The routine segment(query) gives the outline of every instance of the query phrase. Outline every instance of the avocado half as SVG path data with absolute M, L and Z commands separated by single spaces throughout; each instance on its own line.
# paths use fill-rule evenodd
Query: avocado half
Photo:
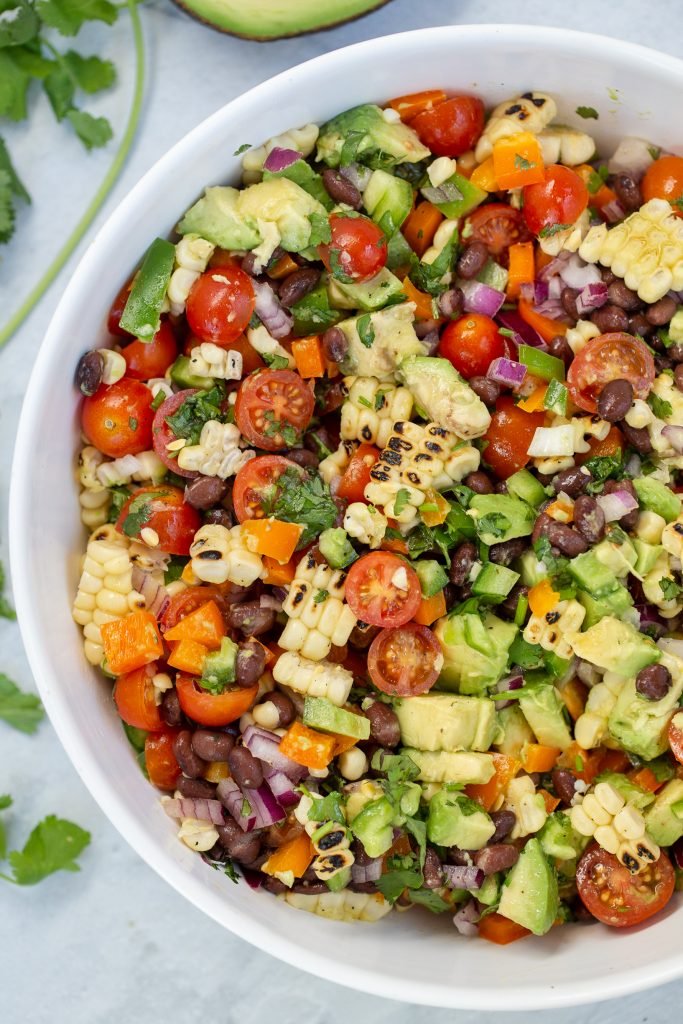
M 266 41 L 295 36 L 333 27 L 360 17 L 383 6 L 388 0 L 292 0 L 173 0 L 177 5 L 195 18 L 220 31 L 255 41 Z

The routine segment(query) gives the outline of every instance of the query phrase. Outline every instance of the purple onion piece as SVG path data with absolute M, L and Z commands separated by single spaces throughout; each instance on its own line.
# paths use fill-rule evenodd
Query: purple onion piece
M 527 371 L 524 365 L 504 357 L 498 357 L 490 363 L 486 376 L 491 379 L 497 382 L 513 388 L 519 387 L 524 381 Z
M 261 594 L 259 598 L 259 605 L 261 609 L 272 610 L 278 613 L 282 610 L 282 601 L 272 594 Z
M 350 164 L 339 168 L 339 172 L 351 182 L 359 191 L 363 192 L 368 184 L 372 173 L 371 169 L 355 163 Z
M 462 281 L 460 286 L 464 296 L 463 308 L 467 312 L 473 312 L 495 317 L 500 310 L 505 300 L 505 294 L 487 285 L 477 281 Z
M 255 816 L 255 828 L 264 828 L 283 820 L 286 816 L 285 812 L 279 804 L 268 786 L 264 783 L 257 789 L 244 788 L 242 792 L 244 797 L 248 802 Z
M 576 298 L 576 309 L 580 316 L 587 314 L 604 305 L 608 299 L 608 286 L 603 282 L 598 283 L 589 284 L 584 287 Z
M 484 871 L 475 866 L 443 865 L 443 871 L 448 885 L 453 888 L 470 890 L 475 889 L 479 889 L 483 884 L 485 877 Z
M 278 147 L 274 147 L 268 155 L 264 163 L 264 170 L 271 172 L 279 172 L 284 170 L 303 157 L 300 153 L 294 150 Z
M 194 799 L 182 797 L 163 801 L 164 809 L 169 816 L 177 819 L 186 818 L 193 818 L 203 821 L 209 821 L 215 824 L 223 824 L 224 820 L 223 806 L 219 800 L 207 799 Z
M 604 205 L 601 209 L 601 213 L 609 223 L 614 224 L 624 219 L 626 215 L 626 212 L 619 200 L 615 198 L 615 199 Z
M 263 773 L 266 782 L 273 795 L 282 807 L 289 807 L 299 802 L 299 794 L 296 792 L 295 785 L 287 775 L 282 771 L 269 767 L 264 767 Z
M 255 294 L 255 312 L 267 330 L 274 338 L 279 339 L 286 337 L 291 333 L 293 326 L 293 319 L 290 315 L 281 305 L 271 285 L 263 281 L 258 281 L 252 278 L 252 284 Z
M 679 453 L 683 453 L 683 426 L 675 425 L 667 425 L 662 430 L 662 434 L 676 451 Z
M 453 917 L 453 923 L 460 934 L 467 937 L 475 937 L 478 933 L 478 929 L 477 925 L 480 915 L 475 899 L 471 899 L 461 907 Z
M 599 495 L 596 499 L 603 512 L 606 522 L 614 522 L 619 520 L 639 507 L 638 500 L 626 490 L 622 490 L 603 495 Z
M 589 284 L 602 284 L 602 278 L 597 265 L 586 263 L 574 252 L 563 262 L 558 271 L 564 285 L 574 289 L 581 290 Z
M 503 694 L 512 691 L 520 689 L 523 685 L 524 680 L 522 674 L 514 674 L 499 681 L 496 687 L 496 691 Z M 510 706 L 516 702 L 513 700 L 503 699 L 495 702 L 496 711 L 499 711 L 506 707 Z
M 521 342 L 543 350 L 547 348 L 546 344 L 537 332 L 525 322 L 516 310 L 501 310 L 496 317 L 497 322 L 503 327 L 513 332 L 515 344 L 521 343 L 516 338 L 521 338 Z
M 354 863 L 351 868 L 351 872 L 352 880 L 356 883 L 376 882 L 382 876 L 383 858 L 372 858 L 365 864 Z
M 278 771 L 283 772 L 294 784 L 299 782 L 307 775 L 307 769 L 283 754 L 279 748 L 280 738 L 277 734 L 250 724 L 243 732 L 243 742 L 252 755 Z
M 221 802 L 244 832 L 251 832 L 256 826 L 257 817 L 254 806 L 245 802 L 245 796 L 231 777 L 219 781 L 217 788 L 217 794 Z
M 131 578 L 133 589 L 139 592 L 144 599 L 146 608 L 158 618 L 170 603 L 170 597 L 164 585 L 155 581 L 151 573 L 143 571 L 139 566 L 133 565 Z
M 248 886 L 253 890 L 257 890 L 261 887 L 263 880 L 262 874 L 258 871 L 243 867 L 241 867 L 241 872 Z

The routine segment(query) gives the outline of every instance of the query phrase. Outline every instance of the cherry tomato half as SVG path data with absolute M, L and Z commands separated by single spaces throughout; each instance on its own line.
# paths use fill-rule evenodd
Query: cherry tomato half
M 368 652 L 368 669 L 373 683 L 379 690 L 392 696 L 408 697 L 426 693 L 436 682 L 444 660 L 440 644 L 432 631 L 425 626 L 410 622 L 399 628 L 385 629 L 374 638 Z
M 601 335 L 589 341 L 573 360 L 567 372 L 567 385 L 573 402 L 580 408 L 591 413 L 597 412 L 597 399 L 605 384 L 616 379 L 625 379 L 631 383 L 636 398 L 643 399 L 647 398 L 656 374 L 653 357 L 644 342 L 626 333 L 610 333 Z
M 669 901 L 674 892 L 675 874 L 670 860 L 663 850 L 656 862 L 633 876 L 615 857 L 596 844 L 592 844 L 583 855 L 577 867 L 576 880 L 578 891 L 582 901 L 593 916 L 603 923 L 613 927 L 626 927 L 638 924 L 659 912 Z
M 346 281 L 360 282 L 368 280 L 386 265 L 387 255 L 386 237 L 378 225 L 366 217 L 351 217 L 333 213 L 329 220 L 331 231 L 331 242 L 318 246 L 318 254 L 329 272 Z
M 674 756 L 679 763 L 683 766 L 683 730 L 676 723 L 676 715 L 670 722 L 668 733 L 669 745 Z
M 184 470 L 178 466 L 177 453 L 169 452 L 167 445 L 178 439 L 166 420 L 175 414 L 186 399 L 197 393 L 197 389 L 186 389 L 171 395 L 161 404 L 154 415 L 153 426 L 153 446 L 156 453 L 165 466 L 177 475 L 188 478 L 194 478 L 198 475 L 196 471 Z
M 226 619 L 230 602 L 230 592 L 234 585 L 226 584 L 219 586 L 202 584 L 190 587 L 172 596 L 166 608 L 162 613 L 159 619 L 159 623 L 162 634 L 176 625 L 184 618 L 210 601 L 215 602 Z M 235 588 L 238 593 L 242 588 Z
M 210 342 L 226 347 L 241 335 L 249 323 L 255 307 L 255 294 L 251 279 L 242 269 L 234 265 L 225 265 L 208 271 L 201 275 L 193 285 L 187 298 L 186 309 L 187 320 L 191 330 L 201 341 Z
M 150 781 L 161 790 L 174 790 L 181 772 L 180 768 L 173 750 L 173 744 L 179 730 L 175 729 L 154 733 L 149 733 L 145 741 L 145 765 Z
M 439 345 L 439 354 L 450 361 L 465 379 L 469 379 L 474 376 L 481 376 L 485 375 L 492 360 L 508 354 L 508 347 L 494 320 L 484 314 L 468 313 L 456 320 L 449 322 L 442 333 Z
M 197 684 L 197 680 L 191 676 L 179 674 L 176 679 L 176 688 L 181 708 L 190 718 L 202 725 L 218 727 L 230 724 L 251 708 L 258 694 L 258 686 L 228 690 L 223 693 L 215 694 L 203 689 Z
M 487 442 L 483 452 L 483 458 L 500 479 L 504 480 L 525 466 L 530 461 L 527 451 L 537 427 L 544 425 L 546 415 L 542 412 L 528 413 L 517 408 L 512 397 L 507 396 L 499 399 L 488 430 L 483 439 Z
M 137 454 L 150 448 L 152 443 L 152 426 L 154 414 L 151 408 L 152 398 L 150 390 L 139 381 L 124 378 L 111 386 L 101 386 L 93 396 L 85 398 L 82 407 L 82 425 L 84 433 L 90 442 L 106 455 L 115 458 L 130 454 Z
M 243 435 L 253 444 L 265 450 L 272 451 L 299 446 L 302 434 L 313 416 L 315 401 L 313 392 L 295 371 L 266 369 L 254 372 L 243 381 L 238 392 L 235 408 L 235 419 Z
M 379 458 L 379 449 L 369 444 L 361 444 L 353 454 L 338 484 L 336 496 L 351 502 L 364 502 L 364 491 L 370 480 L 370 471 Z
M 421 602 L 421 589 L 417 574 L 404 560 L 389 552 L 377 551 L 363 556 L 349 568 L 346 583 L 346 600 L 357 618 L 368 624 L 384 627 L 400 627 L 413 618 Z
M 139 340 L 134 341 L 123 349 L 122 353 L 127 365 L 127 375 L 131 378 L 142 381 L 146 381 L 155 377 L 163 377 L 166 371 L 176 358 L 178 349 L 176 338 L 173 330 L 168 321 L 164 319 L 151 342 L 146 343 Z
M 506 255 L 509 247 L 513 244 L 529 240 L 530 236 L 521 213 L 504 203 L 490 203 L 476 209 L 468 218 L 471 229 L 470 241 L 482 241 L 487 248 L 491 256 L 499 258 Z
M 559 225 L 569 226 L 573 224 L 588 205 L 589 197 L 587 186 L 576 171 L 561 165 L 550 165 L 545 168 L 545 180 L 541 183 L 528 185 L 523 189 L 524 205 L 523 209 L 524 217 L 529 230 L 536 234 Z
M 155 690 L 152 679 L 157 670 L 157 664 L 153 663 L 118 677 L 115 684 L 113 696 L 119 716 L 128 725 L 148 731 L 159 731 L 165 727 L 155 700 Z
M 645 201 L 655 198 L 665 199 L 670 202 L 674 211 L 679 217 L 683 217 L 683 157 L 669 155 L 661 157 L 650 165 L 645 174 L 641 183 L 641 191 Z
M 485 110 L 483 102 L 477 97 L 466 95 L 457 95 L 417 114 L 411 121 L 411 126 L 417 133 L 424 145 L 437 155 L 455 157 L 459 156 L 473 148 L 484 127 Z
M 120 288 L 109 310 L 107 321 L 107 328 L 110 334 L 125 338 L 131 338 L 131 334 L 120 327 L 120 321 L 132 287 L 133 281 L 133 277 Z
M 185 502 L 183 491 L 175 486 L 162 485 L 142 488 L 136 491 L 123 506 L 116 525 L 117 530 L 132 538 L 139 538 L 142 530 L 146 528 L 152 529 L 159 536 L 159 550 L 181 556 L 188 555 L 195 533 L 201 527 L 201 518 L 197 510 Z
M 293 471 L 303 477 L 303 472 L 300 467 L 283 456 L 268 455 L 254 458 L 245 464 L 236 475 L 233 487 L 233 503 L 236 516 L 240 522 L 254 518 L 262 518 L 270 514 L 275 503 L 282 492 L 282 487 L 278 487 L 278 480 L 286 471 Z

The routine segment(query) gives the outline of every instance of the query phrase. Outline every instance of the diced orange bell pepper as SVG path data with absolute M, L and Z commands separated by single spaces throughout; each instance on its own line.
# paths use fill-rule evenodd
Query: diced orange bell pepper
M 416 307 L 415 312 L 415 316 L 417 320 L 430 319 L 434 319 L 433 297 L 427 293 L 421 291 L 414 286 L 408 277 L 405 277 L 402 283 L 402 289 L 410 302 L 414 302 Z
M 120 619 L 102 624 L 101 630 L 104 652 L 108 670 L 114 675 L 121 675 L 132 671 L 154 661 L 163 656 L 163 646 L 156 618 L 147 610 L 137 610 Z
M 442 90 L 427 90 L 398 97 L 389 101 L 388 106 L 397 112 L 404 123 L 410 123 L 418 114 L 431 109 L 446 100 L 446 93 Z
M 559 798 L 552 795 L 545 789 L 542 788 L 537 791 L 542 796 L 544 803 L 546 812 L 549 816 L 558 807 L 561 802 Z
M 589 192 L 589 205 L 602 212 L 604 207 L 614 202 L 617 198 L 616 192 L 602 181 L 596 171 L 590 165 L 584 164 L 574 168 L 575 172 L 580 176 L 588 188 Z M 597 190 L 594 186 L 599 183 Z
M 295 562 L 291 558 L 287 563 L 282 564 L 275 559 L 269 556 L 264 556 L 263 563 L 266 573 L 264 580 L 265 584 L 276 586 L 285 586 L 293 581 L 295 574 Z
M 251 540 L 250 549 L 261 555 L 268 556 L 283 564 L 288 563 L 294 553 L 303 529 L 302 525 L 286 522 L 270 517 L 271 518 L 250 519 L 242 523 L 242 530 L 248 540 Z
M 356 738 L 339 734 L 333 734 L 335 739 L 334 754 L 334 758 L 346 752 L 354 747 L 358 742 Z
M 303 833 L 286 842 L 273 852 L 261 867 L 262 871 L 272 876 L 290 872 L 297 878 L 301 878 L 307 870 L 315 856 L 315 850 L 307 834 Z
M 559 499 L 557 499 L 545 508 L 545 514 L 558 521 L 566 524 L 573 522 L 574 516 L 574 512 L 573 505 Z
M 380 545 L 381 550 L 390 551 L 398 554 L 405 555 L 409 555 L 409 550 L 407 542 L 401 538 L 385 538 Z
M 226 633 L 225 623 L 220 610 L 214 601 L 209 601 L 189 614 L 163 635 L 168 642 L 191 641 L 202 645 L 210 650 L 218 650 Z
M 521 767 L 521 762 L 513 757 L 498 753 L 493 753 L 494 774 L 488 782 L 483 784 L 472 784 L 465 787 L 466 794 L 472 799 L 477 801 L 487 811 L 491 810 L 498 799 L 505 791 L 509 783 L 518 773 Z
M 280 741 L 279 748 L 282 753 L 298 763 L 312 769 L 323 770 L 333 758 L 337 737 L 333 735 L 326 735 L 311 729 L 296 720 Z
M 608 434 L 602 441 L 591 437 L 588 441 L 589 445 L 589 451 L 576 456 L 577 463 L 581 464 L 591 458 L 596 457 L 603 457 L 617 455 L 623 450 L 624 444 L 624 436 L 619 428 L 613 425 L 610 429 Z
M 320 335 L 311 335 L 293 341 L 291 347 L 297 370 L 303 379 L 324 377 L 327 369 L 327 363 L 323 350 Z
M 536 412 L 543 409 L 548 386 L 545 383 L 537 386 L 529 396 L 518 403 L 518 407 L 525 412 Z
M 522 319 L 534 329 L 542 337 L 544 341 L 550 341 L 555 337 L 566 334 L 568 328 L 568 324 L 558 320 L 551 319 L 536 312 L 530 304 L 520 297 L 518 305 L 518 310 Z
M 432 204 L 426 200 L 418 203 L 406 220 L 402 228 L 402 232 L 409 245 L 418 256 L 422 256 L 432 243 L 434 236 L 439 225 L 444 218 L 443 214 Z
M 174 646 L 171 654 L 167 660 L 169 666 L 196 677 L 201 676 L 208 651 L 207 647 L 195 641 L 183 639 L 177 642 Z
M 501 139 L 494 143 L 492 156 L 493 162 L 493 173 L 500 189 L 512 189 L 543 182 L 545 178 L 545 172 L 541 148 L 536 136 L 528 132 L 522 132 Z
M 484 916 L 478 925 L 478 932 L 480 937 L 499 945 L 505 945 L 532 934 L 529 930 L 495 912 Z
M 636 785 L 653 793 L 657 792 L 664 784 L 664 781 L 660 781 L 649 767 L 643 766 L 630 776 L 631 781 Z
M 495 177 L 493 157 L 489 157 L 472 171 L 470 181 L 475 185 L 487 192 L 493 192 L 498 191 L 499 187 Z
M 419 509 L 420 517 L 426 526 L 431 527 L 439 525 L 445 522 L 447 517 L 451 510 L 451 506 L 448 500 L 437 491 L 432 488 L 428 488 L 425 492 L 425 500 L 423 505 Z
M 280 280 L 286 277 L 290 274 L 300 269 L 298 265 L 287 252 L 268 270 L 268 276 L 276 280 Z
M 585 684 L 575 677 L 566 683 L 562 687 L 560 691 L 560 695 L 566 706 L 572 719 L 575 721 L 583 714 L 588 693 L 588 689 Z M 620 771 L 623 769 L 614 769 Z
M 554 590 L 548 579 L 543 579 L 529 590 L 528 595 L 529 606 L 533 614 L 543 617 L 555 607 L 560 599 L 560 594 Z
M 545 773 L 551 771 L 554 767 L 561 752 L 560 748 L 545 745 L 537 743 L 526 743 L 522 752 L 522 763 L 525 771 L 531 774 L 536 772 L 541 773 Z
M 414 621 L 422 625 L 429 626 L 439 618 L 446 614 L 446 603 L 443 591 L 439 591 L 438 593 L 428 598 L 423 597 L 419 607 L 414 616 Z
M 522 242 L 511 245 L 508 251 L 509 255 L 509 273 L 507 287 L 507 296 L 514 299 L 519 296 L 523 284 L 534 283 L 535 275 L 534 247 L 533 242 Z

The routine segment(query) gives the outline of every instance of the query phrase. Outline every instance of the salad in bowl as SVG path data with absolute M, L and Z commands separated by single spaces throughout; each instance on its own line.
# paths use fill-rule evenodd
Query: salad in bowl
M 298 908 L 336 920 L 374 921 L 397 909 L 450 915 L 459 933 L 502 944 L 588 918 L 616 928 L 642 923 L 670 903 L 683 867 L 683 642 L 683 508 L 683 158 L 657 149 L 656 140 L 624 137 L 613 152 L 598 153 L 590 132 L 557 124 L 554 96 L 531 90 L 487 109 L 485 98 L 435 89 L 345 111 L 323 124 L 297 127 L 244 152 L 242 186 L 211 185 L 179 219 L 173 241 L 157 237 L 112 303 L 108 324 L 113 344 L 84 353 L 77 367 L 83 441 L 78 460 L 81 514 L 89 533 L 73 610 L 88 662 L 103 669 L 128 740 L 184 843 L 208 862 Z M 578 107 L 587 129 L 598 112 Z

